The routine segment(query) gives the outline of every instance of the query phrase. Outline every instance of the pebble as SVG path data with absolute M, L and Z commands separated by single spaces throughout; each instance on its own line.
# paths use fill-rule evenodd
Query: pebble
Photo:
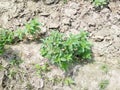
M 55 4 L 59 2 L 59 0 L 41 0 L 45 3 L 43 4 L 50 5 L 55 3 Z
M 64 11 L 64 15 L 70 17 L 75 16 L 73 15 L 77 14 L 77 10 L 69 8 L 66 8 Z
M 47 13 L 44 12 L 39 15 L 46 17 L 47 17 L 51 14 Z
M 60 27 L 59 23 L 55 23 L 53 22 L 49 24 L 49 29 L 58 29 Z
M 79 8 L 79 4 L 75 2 L 70 2 L 69 6 L 70 8 L 78 10 Z
M 104 39 L 104 37 L 100 36 L 95 36 L 94 39 L 96 42 L 102 42 Z
M 45 27 L 41 27 L 41 33 L 43 34 L 47 32 L 47 28 Z
M 64 18 L 62 22 L 64 25 L 71 25 L 71 23 L 70 18 Z

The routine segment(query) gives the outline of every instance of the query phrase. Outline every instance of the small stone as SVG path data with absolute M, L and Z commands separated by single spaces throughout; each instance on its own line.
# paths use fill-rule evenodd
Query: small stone
M 76 35 L 77 33 L 78 35 L 80 31 L 79 31 L 75 29 L 70 29 L 69 31 Z
M 57 23 L 50 23 L 49 25 L 49 29 L 57 29 L 61 26 Z
M 50 16 L 51 20 L 54 20 L 54 22 L 59 22 L 60 20 L 60 14 L 57 12 L 52 12 Z
M 66 8 L 64 12 L 65 16 L 71 17 L 75 15 L 77 12 L 77 10 L 69 8 Z
M 79 8 L 79 4 L 74 2 L 71 2 L 69 6 L 70 8 L 78 10 Z
M 118 6 L 117 3 L 116 1 L 116 3 L 110 2 L 108 5 L 108 6 L 112 12 L 116 12 L 116 7 Z M 118 0 L 118 1 L 119 1 L 120 0 Z
M 41 0 L 45 3 L 44 4 L 48 5 L 55 4 L 59 2 L 59 0 Z
M 62 23 L 65 25 L 70 25 L 71 24 L 70 19 L 71 18 L 67 18 L 63 19 Z
M 101 36 L 98 36 L 94 37 L 94 40 L 97 42 L 102 42 L 104 39 L 105 38 Z
M 100 12 L 104 14 L 105 14 L 110 12 L 111 11 L 107 8 L 105 8 Z
M 59 17 L 59 13 L 57 12 L 52 12 L 51 14 L 51 18 L 55 19 Z
M 69 30 L 69 26 L 67 25 L 63 25 L 62 27 L 61 25 L 60 31 L 63 32 L 68 31 Z
M 105 41 L 107 41 L 107 42 L 112 40 L 112 38 L 110 37 L 105 37 Z
M 41 34 L 43 34 L 47 32 L 47 29 L 45 27 L 41 27 Z
M 20 24 L 20 23 L 17 19 L 13 21 L 14 23 L 14 25 L 19 26 Z
M 89 27 L 95 27 L 96 25 L 96 20 L 88 18 L 90 19 L 88 23 Z
M 43 12 L 45 13 L 41 13 L 40 15 L 46 17 L 47 17 L 51 14 L 47 13 Z

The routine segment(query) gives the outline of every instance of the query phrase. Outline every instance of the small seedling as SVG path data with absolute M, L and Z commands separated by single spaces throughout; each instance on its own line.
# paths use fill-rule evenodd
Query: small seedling
M 6 44 L 11 44 L 14 38 L 14 33 L 13 32 L 9 30 L 1 29 L 0 32 L 0 41 Z
M 33 39 L 37 38 L 39 35 L 39 31 L 41 30 L 40 27 L 41 24 L 38 23 L 36 19 L 34 19 L 29 22 L 31 23 L 27 23 L 25 27 L 25 30 L 18 30 L 14 31 L 2 29 L 0 29 L 0 55 L 3 54 L 5 45 L 7 44 L 11 44 L 15 43 L 15 42 L 20 40 L 20 41 L 24 39 L 29 37 L 29 35 L 32 36 Z M 19 40 L 16 40 L 17 39 Z
M 9 63 L 14 66 L 18 66 L 24 61 L 20 60 L 14 60 L 16 59 L 9 61 L 11 62 Z
M 109 80 L 102 80 L 99 84 L 99 86 L 100 90 L 104 90 L 108 85 L 109 84 Z
M 108 0 L 94 0 L 92 1 L 96 8 L 97 7 L 102 7 L 108 3 Z
M 15 78 L 14 77 L 17 73 L 18 72 L 13 69 L 10 69 L 8 77 L 9 77 L 9 79 Z
M 14 32 L 14 37 L 20 39 L 18 40 L 23 40 L 25 36 L 25 32 L 26 34 L 25 30 L 21 30 L 19 29 Z
M 65 35 L 61 33 L 60 33 L 57 31 L 53 31 L 50 36 L 45 39 L 41 40 L 43 41 L 42 47 L 41 45 L 41 49 L 40 51 L 42 56 L 48 58 L 52 64 L 54 64 L 58 66 L 62 69 L 66 71 L 67 71 L 70 65 L 78 59 L 79 60 L 90 60 L 91 58 L 91 45 L 87 39 L 87 34 L 86 32 L 82 32 L 77 35 L 75 35 L 71 34 L 70 37 L 65 37 Z
M 14 36 L 13 32 L 8 30 L 0 29 L 0 54 L 3 54 L 5 45 L 7 44 L 11 44 L 13 40 Z
M 53 85 L 62 83 L 63 80 L 62 77 L 56 76 L 52 77 L 54 78 L 49 78 L 49 80 Z
M 64 84 L 67 85 L 75 84 L 74 80 L 72 78 L 68 77 L 64 79 Z
M 43 65 L 36 64 L 35 66 L 36 72 L 36 73 L 41 76 L 43 73 L 50 71 L 49 66 L 47 63 Z
M 109 67 L 105 64 L 101 66 L 101 70 L 103 70 L 106 74 L 109 70 Z
M 63 0 L 63 1 L 65 5 L 68 1 L 69 0 Z
M 37 33 L 38 35 L 40 30 L 41 32 L 40 26 L 42 25 L 39 23 L 38 22 L 36 19 L 34 19 L 29 22 L 31 23 L 27 23 L 25 26 L 25 32 L 26 36 L 29 35 L 33 35 L 31 36 L 36 37 Z

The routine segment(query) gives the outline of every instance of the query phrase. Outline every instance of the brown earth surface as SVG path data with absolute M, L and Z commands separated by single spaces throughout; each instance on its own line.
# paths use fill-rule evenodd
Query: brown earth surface
M 41 28 L 44 33 L 49 33 L 52 29 L 56 29 L 67 34 L 71 33 L 76 34 L 82 29 L 89 32 L 89 38 L 92 43 L 93 61 L 92 63 L 82 64 L 78 64 L 69 71 L 68 74 L 74 80 L 75 84 L 68 86 L 61 82 L 55 81 L 56 76 L 57 79 L 65 77 L 65 72 L 54 66 L 50 66 L 51 70 L 43 74 L 44 78 L 41 78 L 36 74 L 35 65 L 38 64 L 42 65 L 48 61 L 40 55 L 40 49 L 41 43 L 36 42 L 26 43 L 22 42 L 18 44 L 7 47 L 6 53 L 2 56 L 0 56 L 0 63 L 6 68 L 0 71 L 0 90 L 101 90 L 99 85 L 102 80 L 106 80 L 110 81 L 105 90 L 120 90 L 120 0 L 114 0 L 109 3 L 107 7 L 105 7 L 100 10 L 96 10 L 91 2 L 86 0 L 72 0 L 65 4 L 63 4 L 63 1 L 55 0 L 42 0 L 44 1 L 38 0 L 0 0 L 0 27 L 8 29 L 15 30 L 19 28 L 24 28 L 25 23 L 29 22 L 33 18 L 37 18 L 39 22 L 43 25 Z M 10 67 L 8 61 L 12 59 L 23 60 L 19 67 Z M 8 77 L 11 70 L 17 70 L 17 75 L 16 73 L 13 79 Z M 106 70 L 101 67 L 106 67 Z M 107 69 L 107 74 L 106 72 Z

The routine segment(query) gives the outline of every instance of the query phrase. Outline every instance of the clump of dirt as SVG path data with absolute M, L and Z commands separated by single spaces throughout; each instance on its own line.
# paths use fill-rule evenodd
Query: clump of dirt
M 53 28 L 68 35 L 70 33 L 76 34 L 82 29 L 89 32 L 89 38 L 93 45 L 92 49 L 94 62 L 82 65 L 80 64 L 76 65 L 69 73 L 69 74 L 76 84 L 68 86 L 63 83 L 65 82 L 59 83 L 59 81 L 63 81 L 58 78 L 65 78 L 65 73 L 57 67 L 50 65 L 51 71 L 44 73 L 45 78 L 40 78 L 36 73 L 35 65 L 37 64 L 42 65 L 49 61 L 42 57 L 39 52 L 41 43 L 36 42 L 28 43 L 23 42 L 19 44 L 10 46 L 12 49 L 8 49 L 4 55 L 0 57 L 0 64 L 5 68 L 0 71 L 0 90 L 98 90 L 100 89 L 99 85 L 102 80 L 110 80 L 106 90 L 120 90 L 120 81 L 119 77 L 120 69 L 119 71 L 120 63 L 120 8 L 120 1 L 112 1 L 107 5 L 109 6 L 104 8 L 100 10 L 96 10 L 92 4 L 88 1 L 81 0 L 77 0 L 68 1 L 67 4 L 63 4 L 63 1 L 47 0 L 44 2 L 41 0 L 36 1 L 32 0 L 0 0 L 0 26 L 4 28 L 9 29 L 15 30 L 19 28 L 23 28 L 25 23 L 29 21 L 33 18 L 38 18 L 38 21 L 43 25 L 41 29 L 45 32 L 49 34 Z M 24 60 L 19 66 L 14 67 L 9 64 L 10 59 Z M 105 70 L 100 68 L 100 67 L 105 65 L 108 69 L 106 74 Z M 14 77 L 10 78 L 11 72 L 16 72 Z M 58 77 L 56 82 L 54 81 L 56 76 Z

